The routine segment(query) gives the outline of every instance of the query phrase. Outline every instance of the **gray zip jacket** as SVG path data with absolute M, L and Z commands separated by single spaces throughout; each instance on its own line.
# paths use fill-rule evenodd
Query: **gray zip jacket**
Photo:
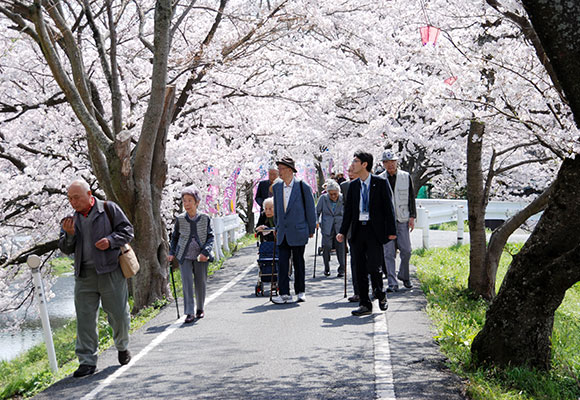
M 119 267 L 118 259 L 121 246 L 130 242 L 134 238 L 133 227 L 119 206 L 113 202 L 109 201 L 107 202 L 113 224 L 113 228 L 104 208 L 104 202 L 95 198 L 95 204 L 89 214 L 92 224 L 92 241 L 96 242 L 102 238 L 107 238 L 111 246 L 105 251 L 94 248 L 93 255 L 97 274 L 103 274 L 111 272 Z M 74 216 L 75 235 L 69 235 L 61 228 L 58 247 L 65 254 L 75 254 L 74 260 L 75 276 L 79 276 L 81 267 L 83 243 L 79 218 L 81 217 L 80 213 L 75 212 Z

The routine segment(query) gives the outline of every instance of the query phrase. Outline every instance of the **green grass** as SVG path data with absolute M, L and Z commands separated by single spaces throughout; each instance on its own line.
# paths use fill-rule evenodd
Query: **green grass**
M 16 358 L 9 361 L 0 361 L 0 399 L 17 398 L 25 398 L 30 397 L 45 389 L 55 382 L 71 374 L 79 366 L 75 354 L 76 320 L 72 319 L 65 326 L 53 332 L 53 337 L 59 370 L 56 376 L 51 372 L 44 343 L 35 346 Z M 131 332 L 136 331 L 147 322 L 156 316 L 169 301 L 165 300 L 160 300 L 131 317 Z M 105 314 L 101 309 L 98 322 L 99 332 L 99 350 L 103 351 L 113 345 L 112 330 L 107 321 Z M 255 242 L 253 235 L 246 235 L 235 244 L 230 252 L 225 255 L 227 259 L 238 249 L 246 246 Z M 54 259 L 52 266 L 55 271 L 67 272 L 67 258 Z M 210 263 L 210 275 L 222 267 L 225 259 Z M 174 273 L 176 280 L 178 297 L 182 294 L 179 272 Z M 130 298 L 130 308 L 133 302 Z
M 442 223 L 440 224 L 430 225 L 429 229 L 432 230 L 454 231 L 457 231 L 457 221 L 453 221 L 451 222 Z M 469 225 L 467 220 L 465 220 L 464 223 L 464 232 L 469 232 Z M 485 232 L 488 234 L 492 234 L 492 230 L 488 228 L 485 228 Z
M 431 225 L 430 225 L 429 229 L 432 230 L 454 231 L 457 231 L 457 224 L 456 220 L 451 222 L 447 222 L 439 224 Z M 469 228 L 468 221 L 464 221 L 464 232 L 469 232 Z
M 469 271 L 469 247 L 465 245 L 445 249 L 415 250 L 412 261 L 417 267 L 417 272 L 428 301 L 427 311 L 437 331 L 435 338 L 440 345 L 441 350 L 448 358 L 449 366 L 454 372 L 468 381 L 467 394 L 472 399 L 565 399 L 576 400 L 580 399 L 580 318 L 580 282 L 569 289 L 563 302 L 556 312 L 552 341 L 552 369 L 546 372 L 521 368 L 491 368 L 475 367 L 472 362 L 470 349 L 472 341 L 485 322 L 486 302 L 471 297 L 467 289 L 467 282 Z M 508 244 L 502 258 L 497 277 L 497 289 L 504 277 L 512 255 L 521 249 L 521 244 Z
M 74 271 L 73 259 L 68 257 L 58 257 L 50 260 L 50 267 L 51 275 L 56 276 L 60 276 L 67 273 L 73 273 Z

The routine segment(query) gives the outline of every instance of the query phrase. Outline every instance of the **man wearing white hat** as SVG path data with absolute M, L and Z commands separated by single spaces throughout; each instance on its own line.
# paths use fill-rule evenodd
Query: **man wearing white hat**
M 397 237 L 396 240 L 390 241 L 384 245 L 384 254 L 388 281 L 387 292 L 397 292 L 399 288 L 397 279 L 401 280 L 406 288 L 412 288 L 413 286 L 410 280 L 409 271 L 409 262 L 412 251 L 410 237 L 410 231 L 414 230 L 416 215 L 415 194 L 411 177 L 407 172 L 398 169 L 398 158 L 392 151 L 388 150 L 382 154 L 382 160 L 385 171 L 379 175 L 388 181 L 392 194 L 392 198 L 395 212 Z M 396 274 L 396 265 L 395 261 L 397 248 L 399 249 L 401 261 L 398 274 Z

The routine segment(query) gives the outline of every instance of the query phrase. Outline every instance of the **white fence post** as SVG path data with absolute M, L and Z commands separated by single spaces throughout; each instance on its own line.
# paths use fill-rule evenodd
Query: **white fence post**
M 216 261 L 224 257 L 222 250 L 221 237 L 224 229 L 224 225 L 223 220 L 220 216 L 212 218 L 214 234 L 214 252 Z
M 223 242 L 222 244 L 224 251 L 228 252 L 230 251 L 229 244 L 228 231 L 227 231 L 224 226 L 223 238 Z
M 457 209 L 457 242 L 458 246 L 463 244 L 464 230 L 464 207 L 462 206 L 458 206 Z
M 422 231 L 422 236 L 423 248 L 428 249 L 429 247 L 429 211 L 421 206 L 417 208 L 418 224 Z
M 58 367 L 52 335 L 44 290 L 43 282 L 40 273 L 39 267 L 41 264 L 41 260 L 39 256 L 35 255 L 30 255 L 27 259 L 27 265 L 31 268 L 34 284 L 35 296 L 37 297 L 39 309 L 47 351 L 50 367 L 55 375 L 58 371 Z
M 224 256 L 224 251 L 229 252 L 230 250 L 230 243 L 234 243 L 238 238 L 236 232 L 242 225 L 242 221 L 236 213 L 222 217 L 216 217 L 212 219 L 214 227 L 215 247 L 215 251 L 216 259 L 218 260 Z

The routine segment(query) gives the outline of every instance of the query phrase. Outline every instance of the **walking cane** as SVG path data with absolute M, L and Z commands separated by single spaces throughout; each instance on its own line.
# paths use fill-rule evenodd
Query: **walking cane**
M 318 230 L 318 224 L 317 222 L 315 233 L 315 246 L 314 263 L 313 274 L 313 278 L 315 278 L 316 274 L 316 265 L 318 250 L 317 244 Z
M 181 318 L 180 317 L 179 309 L 178 304 L 178 299 L 176 293 L 175 278 L 174 280 L 173 270 L 171 262 L 169 264 L 170 275 L 172 283 L 174 297 L 176 305 L 177 313 L 177 319 Z
M 346 239 L 344 242 L 343 240 L 344 246 L 344 298 L 348 297 L 347 296 L 347 275 L 348 267 L 347 269 L 348 264 L 347 251 L 347 244 Z

